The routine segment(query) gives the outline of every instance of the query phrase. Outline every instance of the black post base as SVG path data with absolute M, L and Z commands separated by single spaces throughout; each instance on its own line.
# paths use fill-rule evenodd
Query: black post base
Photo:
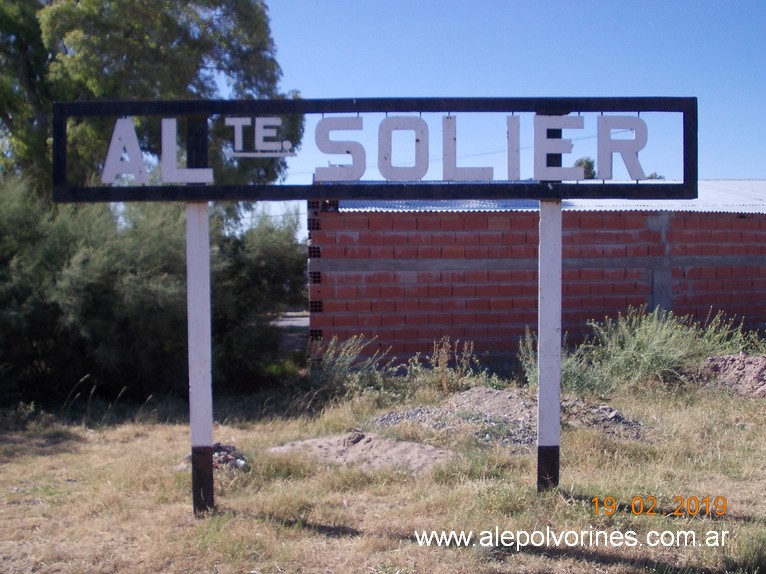
M 537 489 L 539 493 L 557 487 L 559 483 L 560 459 L 560 446 L 538 446 L 537 481 Z
M 201 447 L 192 447 L 192 456 L 191 463 L 192 477 L 193 507 L 195 515 L 200 516 L 214 509 L 214 491 L 213 468 L 213 446 Z

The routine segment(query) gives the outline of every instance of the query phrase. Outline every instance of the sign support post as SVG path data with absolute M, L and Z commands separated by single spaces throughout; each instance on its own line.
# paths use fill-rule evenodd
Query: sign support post
M 186 207 L 187 221 L 187 293 L 189 390 L 192 461 L 193 512 L 198 515 L 212 509 L 214 505 L 213 478 L 212 401 L 212 361 L 210 291 L 209 215 L 207 202 L 189 202 Z
M 538 301 L 538 436 L 537 491 L 541 492 L 558 486 L 560 473 L 560 409 L 561 359 L 562 271 L 562 205 L 560 199 L 552 200 L 540 200 L 539 209 Z M 562 154 L 546 154 L 545 161 L 547 167 L 562 168 Z M 562 129 L 547 129 L 546 138 L 561 139 L 564 135 Z
M 559 482 L 560 456 L 560 399 L 562 264 L 562 213 L 560 200 L 540 200 L 538 295 L 538 437 L 537 490 L 544 491 L 557 486 Z
M 209 207 L 207 201 L 191 201 L 186 203 L 187 234 L 186 238 L 187 256 L 187 311 L 189 386 L 192 482 L 192 501 L 195 515 L 200 516 L 214 508 L 213 448 L 212 367 L 212 337 L 210 269 Z M 187 130 L 187 165 L 192 169 L 207 167 L 207 119 L 189 119 Z

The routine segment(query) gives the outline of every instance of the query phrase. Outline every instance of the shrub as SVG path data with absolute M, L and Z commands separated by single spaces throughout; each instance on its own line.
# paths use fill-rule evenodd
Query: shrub
M 752 344 L 752 337 L 742 331 L 740 324 L 733 320 L 724 319 L 720 313 L 712 316 L 701 324 L 688 317 L 680 317 L 671 312 L 658 308 L 648 313 L 643 309 L 631 309 L 624 315 L 620 314 L 616 319 L 607 318 L 602 322 L 589 322 L 594 334 L 579 346 L 573 349 L 562 348 L 562 388 L 573 392 L 606 394 L 620 385 L 634 385 L 648 382 L 669 385 L 683 380 L 686 374 L 697 367 L 706 357 L 743 351 Z M 529 331 L 521 343 L 519 355 L 529 384 L 537 384 L 537 364 L 536 341 Z
M 334 336 L 328 341 L 312 341 L 309 351 L 310 359 L 310 378 L 317 397 L 325 399 L 357 396 L 369 391 L 379 391 L 396 394 L 401 391 L 401 381 L 396 379 L 395 358 L 387 359 L 387 352 L 376 351 L 369 355 L 364 350 L 372 343 L 362 335 L 356 335 L 342 341 Z
M 34 401 L 38 404 L 61 403 L 76 383 L 85 376 L 105 400 L 112 401 L 126 387 L 128 395 L 141 400 L 156 393 L 186 396 L 188 390 L 187 357 L 185 218 L 183 204 L 132 204 L 119 207 L 101 204 L 55 206 L 37 199 L 23 181 L 0 178 L 0 402 Z M 258 223 L 248 230 L 225 232 L 221 217 L 212 228 L 212 268 L 214 372 L 217 389 L 251 390 L 265 379 L 265 368 L 277 353 L 279 340 L 268 322 L 268 314 L 299 303 L 305 292 L 305 246 L 296 240 L 297 216 L 283 225 Z

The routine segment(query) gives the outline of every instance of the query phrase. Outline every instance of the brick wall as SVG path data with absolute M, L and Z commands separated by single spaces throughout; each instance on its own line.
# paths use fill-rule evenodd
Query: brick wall
M 310 326 L 312 337 L 343 338 L 358 334 L 377 338 L 376 345 L 398 356 L 430 351 L 433 341 L 447 334 L 454 339 L 473 340 L 478 352 L 514 353 L 526 328 L 537 328 L 538 213 L 525 211 L 505 212 L 343 212 L 312 202 L 309 207 L 310 251 Z M 625 312 L 630 306 L 663 307 L 704 320 L 711 309 L 744 318 L 749 328 L 766 325 L 766 216 L 721 213 L 615 212 L 563 212 L 563 329 L 575 339 L 586 331 L 586 321 Z

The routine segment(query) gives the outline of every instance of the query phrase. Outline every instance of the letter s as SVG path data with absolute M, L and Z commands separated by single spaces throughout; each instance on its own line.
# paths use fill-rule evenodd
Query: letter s
M 366 169 L 366 152 L 362 144 L 356 141 L 335 141 L 330 139 L 330 132 L 344 130 L 361 130 L 363 126 L 363 117 L 337 117 L 333 118 L 324 118 L 318 122 L 315 132 L 315 141 L 319 150 L 327 154 L 351 154 L 352 163 L 345 165 L 332 165 L 328 167 L 315 167 L 314 181 L 352 181 L 361 179 Z

